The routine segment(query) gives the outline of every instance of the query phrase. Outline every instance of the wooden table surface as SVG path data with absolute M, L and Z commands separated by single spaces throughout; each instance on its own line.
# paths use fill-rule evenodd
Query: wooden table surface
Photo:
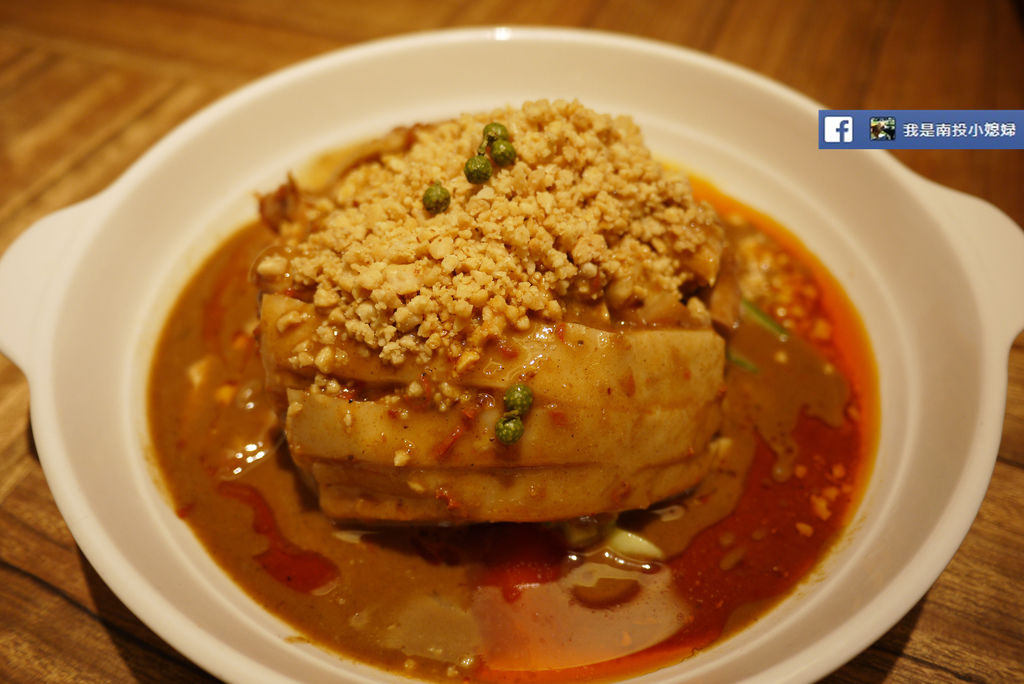
M 861 0 L 739 0 L 670 2 L 615 0 L 462 0 L 347 2 L 323 0 L 0 0 L 0 253 L 39 217 L 102 190 L 155 141 L 203 105 L 267 72 L 323 52 L 370 39 L 416 30 L 483 24 L 527 24 L 589 27 L 635 34 L 701 50 L 754 69 L 835 108 L 1024 108 L 1024 7 L 1009 0 Z M 161 640 L 123 606 L 78 551 L 55 506 L 35 452 L 29 422 L 29 389 L 20 371 L 0 355 L 0 680 L 14 682 L 63 681 L 203 681 L 206 675 Z M 1018 337 L 1009 359 L 1009 392 L 1000 452 L 988 494 L 961 549 L 928 594 L 886 634 L 828 681 L 1024 681 L 1024 337 Z M 898 151 L 899 159 L 928 178 L 986 199 L 1024 226 L 1024 151 Z

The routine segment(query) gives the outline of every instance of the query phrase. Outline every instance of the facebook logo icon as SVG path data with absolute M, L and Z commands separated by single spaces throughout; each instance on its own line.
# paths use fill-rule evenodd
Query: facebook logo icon
M 825 116 L 823 122 L 823 134 L 824 142 L 829 143 L 849 143 L 853 142 L 853 116 Z

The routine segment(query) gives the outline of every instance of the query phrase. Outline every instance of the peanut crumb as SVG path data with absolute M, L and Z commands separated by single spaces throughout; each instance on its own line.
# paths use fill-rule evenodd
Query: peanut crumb
M 822 520 L 828 520 L 831 516 L 831 511 L 829 507 L 829 501 L 826 496 L 818 495 L 810 495 L 811 509 L 815 516 Z
M 508 331 L 527 331 L 536 323 L 561 321 L 567 301 L 598 302 L 609 293 L 628 301 L 655 292 L 674 292 L 715 282 L 723 241 L 722 228 L 709 204 L 695 202 L 686 176 L 655 159 L 630 117 L 599 114 L 574 101 L 542 100 L 407 129 L 402 150 L 387 150 L 344 171 L 324 195 L 302 195 L 303 215 L 278 226 L 280 242 L 257 263 L 255 272 L 274 288 L 307 291 L 318 310 L 337 327 L 338 336 L 361 343 L 370 354 L 396 366 L 411 357 L 422 363 L 443 352 L 464 371 L 475 363 L 484 344 Z M 518 159 L 511 166 L 497 168 L 490 180 L 479 186 L 466 181 L 461 167 L 477 148 L 484 124 L 499 120 L 509 128 Z M 437 181 L 452 193 L 449 209 L 435 214 L 422 207 L 423 191 Z M 283 317 L 278 326 L 283 330 L 302 321 Z M 297 361 L 312 363 L 315 359 L 297 356 Z

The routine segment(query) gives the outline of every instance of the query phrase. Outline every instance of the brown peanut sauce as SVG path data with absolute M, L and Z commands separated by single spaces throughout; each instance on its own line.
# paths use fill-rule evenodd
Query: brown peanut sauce
M 638 674 L 682 659 L 759 618 L 809 575 L 850 519 L 869 472 L 877 425 L 876 375 L 868 344 L 857 314 L 827 270 L 778 224 L 696 180 L 695 195 L 711 202 L 726 220 L 732 242 L 752 266 L 756 304 L 786 326 L 787 335 L 774 334 L 744 314 L 728 338 L 733 360 L 727 369 L 724 427 L 714 445 L 717 461 L 711 475 L 687 495 L 649 511 L 621 514 L 618 525 L 640 534 L 665 552 L 665 559 L 630 559 L 601 545 L 572 549 L 555 527 L 545 524 L 499 524 L 446 527 L 347 528 L 326 518 L 290 461 L 272 404 L 262 391 L 263 370 L 255 340 L 257 293 L 247 276 L 250 265 L 273 237 L 260 223 L 246 226 L 219 248 L 192 279 L 169 316 L 154 356 L 148 398 L 154 457 L 176 510 L 224 570 L 258 602 L 293 626 L 302 639 L 376 666 L 427 679 L 477 681 L 562 681 L 603 680 Z

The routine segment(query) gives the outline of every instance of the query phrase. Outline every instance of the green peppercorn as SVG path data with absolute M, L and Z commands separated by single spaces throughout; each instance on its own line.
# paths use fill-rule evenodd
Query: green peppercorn
M 467 160 L 464 167 L 464 173 L 467 180 L 472 183 L 477 184 L 481 184 L 486 182 L 491 177 L 492 171 L 491 163 L 486 156 L 478 154 Z
M 495 164 L 499 166 L 507 166 L 513 164 L 516 159 L 516 152 L 512 143 L 507 140 L 500 139 L 493 142 L 491 148 L 491 156 Z
M 520 439 L 524 432 L 524 425 L 521 417 L 513 414 L 506 414 L 499 419 L 495 427 L 495 434 L 499 442 L 505 445 L 511 445 Z
M 424 207 L 428 212 L 435 214 L 443 212 L 449 207 L 451 197 L 449 191 L 438 182 L 435 182 L 426 189 L 422 199 Z
M 492 144 L 497 140 L 510 140 L 509 130 L 503 124 L 496 122 L 491 122 L 484 127 L 483 131 L 484 143 L 488 145 Z
M 531 389 L 526 385 L 522 383 L 518 383 L 508 388 L 504 394 L 504 405 L 507 411 L 519 416 L 523 416 L 528 412 L 532 405 L 533 401 L 533 395 Z

